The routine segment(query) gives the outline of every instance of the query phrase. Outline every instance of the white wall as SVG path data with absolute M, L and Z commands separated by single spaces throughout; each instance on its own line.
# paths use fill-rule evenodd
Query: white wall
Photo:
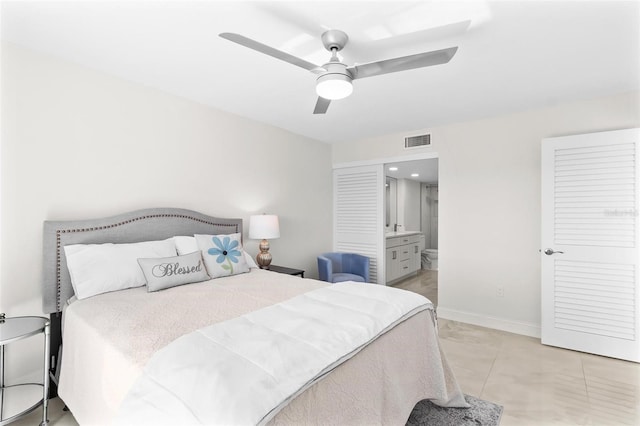
M 398 201 L 398 225 L 401 225 L 400 231 L 421 231 L 421 206 L 420 183 L 416 181 L 408 179 L 398 179 L 398 189 L 397 193 Z
M 331 149 L 329 145 L 198 104 L 152 89 L 8 44 L 2 44 L 2 80 L 0 222 L 0 311 L 12 315 L 41 315 L 42 223 L 46 219 L 59 220 L 101 217 L 137 209 L 153 207 L 180 207 L 218 216 L 247 218 L 252 214 L 265 212 L 280 215 L 281 239 L 269 241 L 275 264 L 304 268 L 308 277 L 317 276 L 316 254 L 332 248 L 332 182 Z M 39 364 L 39 344 L 35 353 L 23 354 L 9 347 L 7 364 L 19 356 L 29 355 L 6 372 L 15 377 Z M 248 224 L 245 220 L 245 245 L 250 253 L 257 254 L 257 241 L 247 240 Z
M 429 184 L 422 184 L 421 189 L 422 227 L 422 231 L 425 236 L 425 248 L 432 249 L 438 249 L 438 189 L 437 185 Z
M 421 130 L 407 129 L 406 133 L 385 136 L 333 146 L 333 164 L 393 158 L 406 155 L 435 151 L 439 157 L 439 316 L 532 335 L 539 335 L 540 319 L 540 260 L 538 251 L 540 238 L 540 142 L 542 138 L 627 128 L 640 127 L 640 93 L 634 92 L 609 97 L 566 104 L 493 118 Z M 432 132 L 433 147 L 406 152 L 403 148 L 404 136 L 424 131 Z M 495 290 L 499 286 L 504 288 L 504 297 L 498 297 Z

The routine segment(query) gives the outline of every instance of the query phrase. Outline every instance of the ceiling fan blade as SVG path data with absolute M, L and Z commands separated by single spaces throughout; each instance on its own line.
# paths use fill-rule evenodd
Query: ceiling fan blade
M 318 66 L 305 60 L 263 44 L 238 34 L 232 33 L 219 33 L 220 37 L 257 51 L 284 61 L 303 68 L 310 71 L 317 69 Z
M 458 48 L 457 46 L 450 48 L 422 53 L 396 58 L 352 66 L 347 68 L 353 75 L 353 79 L 358 79 L 401 71 L 447 63 L 455 54 Z
M 320 97 L 318 97 L 317 102 L 314 109 L 313 114 L 325 114 L 330 104 L 331 100 Z

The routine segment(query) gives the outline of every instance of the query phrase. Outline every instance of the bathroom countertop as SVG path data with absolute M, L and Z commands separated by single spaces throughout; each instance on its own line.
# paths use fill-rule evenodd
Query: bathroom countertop
M 422 233 L 419 231 L 399 231 L 395 232 L 391 231 L 393 232 L 386 232 L 385 235 L 386 238 L 391 238 L 401 236 L 406 236 L 420 234 Z

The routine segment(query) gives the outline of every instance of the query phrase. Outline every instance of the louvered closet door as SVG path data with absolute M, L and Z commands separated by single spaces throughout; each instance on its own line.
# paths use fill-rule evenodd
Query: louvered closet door
M 383 165 L 348 167 L 334 170 L 334 251 L 358 253 L 370 257 L 370 282 L 384 284 L 384 260 L 383 256 L 384 244 L 383 205 L 384 182 Z
M 542 143 L 542 343 L 611 357 L 640 362 L 640 290 L 638 277 L 639 257 L 639 162 L 640 129 L 627 130 L 545 139 Z

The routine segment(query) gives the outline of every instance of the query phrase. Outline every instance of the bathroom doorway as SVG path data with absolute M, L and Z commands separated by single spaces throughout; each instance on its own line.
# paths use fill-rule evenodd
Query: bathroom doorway
M 420 251 L 417 270 L 401 279 L 392 281 L 390 285 L 416 292 L 428 298 L 437 306 L 438 282 L 438 174 L 438 158 L 427 159 L 385 163 L 385 170 L 386 184 L 385 229 L 387 237 L 391 237 L 399 232 L 412 232 L 417 231 L 420 235 Z

